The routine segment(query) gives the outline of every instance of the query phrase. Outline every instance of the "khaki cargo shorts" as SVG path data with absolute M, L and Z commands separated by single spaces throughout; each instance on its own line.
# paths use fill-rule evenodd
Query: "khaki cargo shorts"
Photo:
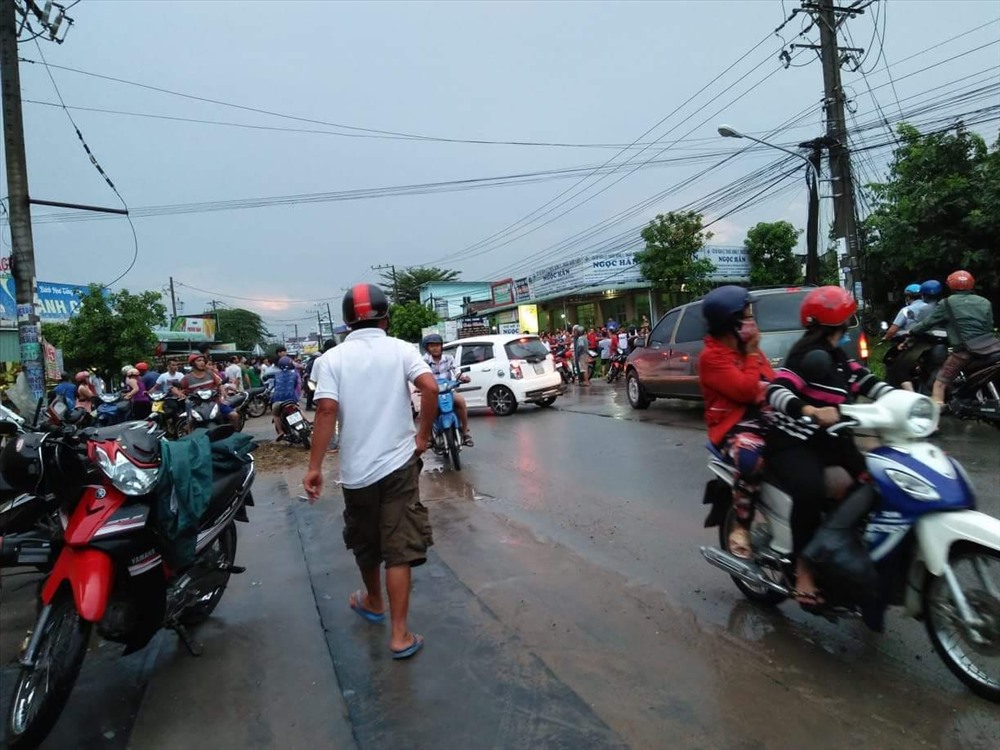
M 372 485 L 356 489 L 343 488 L 345 507 L 343 515 L 345 525 L 343 533 L 345 544 L 354 554 L 359 568 L 364 569 L 376 567 L 383 562 L 388 567 L 403 565 L 417 566 L 426 562 L 426 550 L 434 543 L 427 509 L 419 499 L 419 477 L 424 462 L 415 454 L 405 465 Z

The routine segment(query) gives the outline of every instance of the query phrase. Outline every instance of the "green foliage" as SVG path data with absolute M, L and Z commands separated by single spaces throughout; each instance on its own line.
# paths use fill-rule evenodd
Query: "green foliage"
M 435 311 L 429 309 L 418 302 L 412 301 L 401 305 L 391 305 L 390 310 L 389 335 L 411 342 L 419 342 L 422 336 L 422 328 L 436 324 L 440 319 Z
M 819 258 L 819 285 L 840 285 L 840 279 L 839 266 L 836 248 L 834 248 Z
M 713 234 L 703 229 L 703 216 L 691 210 L 658 215 L 642 230 L 641 235 L 646 244 L 645 249 L 635 254 L 635 262 L 639 264 L 642 275 L 656 287 L 672 293 L 683 290 L 697 294 L 709 290 L 708 276 L 716 269 L 710 260 L 696 256 Z
M 762 286 L 801 283 L 802 277 L 800 264 L 793 253 L 802 230 L 796 230 L 793 225 L 786 221 L 758 223 L 748 231 L 744 244 L 749 256 L 751 266 L 750 281 L 751 286 Z
M 133 294 L 124 289 L 106 296 L 99 285 L 91 284 L 87 292 L 81 295 L 81 306 L 62 331 L 62 346 L 66 359 L 82 366 L 93 367 L 106 376 L 117 372 L 123 364 L 136 362 L 153 356 L 157 342 L 152 328 L 166 324 L 166 311 L 159 292 L 149 291 Z
M 905 284 L 933 278 L 942 279 L 959 267 L 973 272 L 982 295 L 994 298 L 1000 289 L 1000 139 L 989 149 L 981 137 L 959 126 L 952 131 L 922 135 L 916 128 L 904 124 L 899 127 L 901 145 L 896 149 L 887 182 L 868 186 L 875 208 L 863 225 L 868 247 L 864 280 L 870 286 L 873 299 L 882 299 Z
M 410 267 L 396 270 L 395 288 L 398 289 L 398 300 L 394 291 L 394 282 L 391 271 L 382 272 L 382 285 L 394 304 L 406 304 L 412 302 L 419 302 L 419 287 L 427 283 L 436 282 L 449 282 L 457 280 L 460 276 L 460 272 L 434 267 Z
M 66 323 L 44 322 L 41 325 L 42 336 L 44 340 L 53 346 L 59 349 L 64 348 L 68 333 L 68 327 Z
M 258 314 L 242 308 L 223 308 L 216 311 L 218 322 L 217 340 L 221 342 L 235 342 L 238 349 L 250 351 L 256 345 L 262 343 L 269 335 L 265 324 Z

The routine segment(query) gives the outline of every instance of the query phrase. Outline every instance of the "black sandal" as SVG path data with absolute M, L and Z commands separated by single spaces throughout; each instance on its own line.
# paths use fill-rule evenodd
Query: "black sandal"
M 474 443 L 471 434 L 465 433 L 462 440 L 463 446 L 468 447 L 474 447 Z

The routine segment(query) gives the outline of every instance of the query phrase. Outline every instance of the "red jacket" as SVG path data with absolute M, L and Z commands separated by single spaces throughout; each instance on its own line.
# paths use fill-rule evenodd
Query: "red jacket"
M 712 336 L 706 336 L 698 364 L 700 385 L 705 399 L 705 416 L 710 441 L 717 446 L 726 434 L 743 418 L 748 406 L 763 403 L 765 387 L 761 384 L 772 379 L 776 373 L 762 353 L 744 355 L 721 343 Z

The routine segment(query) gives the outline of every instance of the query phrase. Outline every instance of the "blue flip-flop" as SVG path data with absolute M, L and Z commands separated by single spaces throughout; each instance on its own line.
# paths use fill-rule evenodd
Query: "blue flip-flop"
M 416 654 L 424 645 L 424 639 L 421 635 L 414 634 L 414 642 L 409 646 L 403 649 L 399 650 L 390 649 L 392 653 L 392 659 L 397 660 L 401 660 L 409 658 Z
M 379 624 L 385 621 L 385 614 L 373 612 L 364 608 L 362 604 L 363 598 L 363 593 L 360 589 L 355 592 L 355 604 L 350 605 L 353 610 L 364 619 L 371 623 Z

